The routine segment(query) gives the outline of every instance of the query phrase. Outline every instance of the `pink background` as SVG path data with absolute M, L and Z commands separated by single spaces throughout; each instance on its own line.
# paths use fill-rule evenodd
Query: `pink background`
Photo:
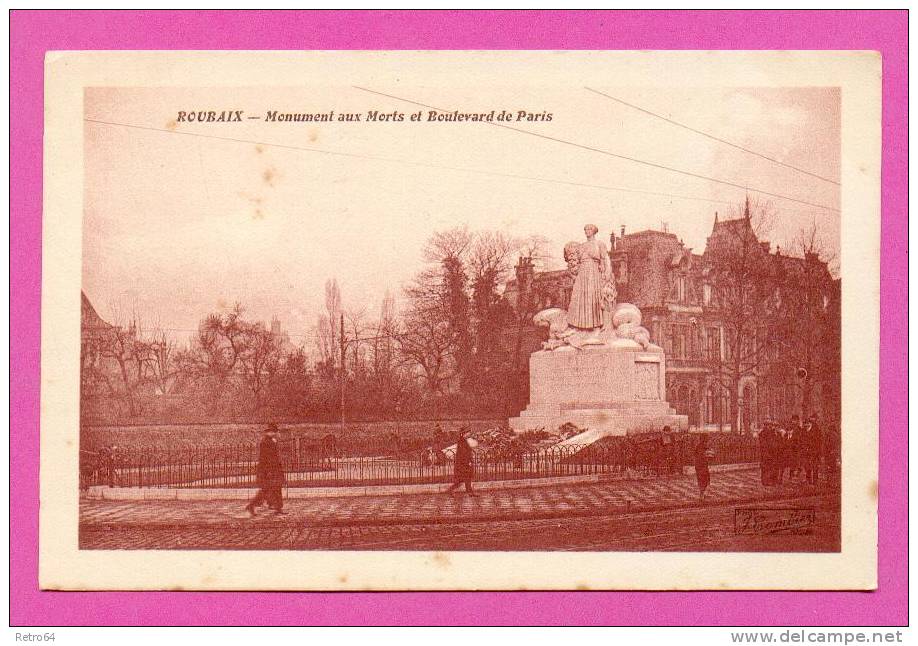
M 14 11 L 11 17 L 11 544 L 11 625 L 385 624 L 502 624 L 903 625 L 907 623 L 907 489 L 901 475 L 907 474 L 907 11 L 822 11 L 414 12 Z M 882 203 L 880 427 L 879 584 L 878 592 L 761 592 L 619 593 L 606 592 L 422 593 L 72 593 L 39 592 L 37 584 L 41 242 L 43 56 L 46 51 L 87 49 L 852 49 L 881 51 L 883 58 L 883 174 Z

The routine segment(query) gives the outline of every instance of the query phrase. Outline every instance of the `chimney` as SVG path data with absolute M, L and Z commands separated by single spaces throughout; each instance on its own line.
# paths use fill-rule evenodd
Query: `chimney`
M 766 254 L 770 253 L 770 242 L 766 241 L 760 241 L 760 245 L 762 249 Z
M 621 225 L 620 230 L 620 235 L 623 239 L 624 238 L 626 229 L 625 225 Z
M 534 265 L 531 257 L 521 256 L 516 267 L 516 273 L 519 289 L 521 293 L 524 291 L 529 289 L 534 275 Z

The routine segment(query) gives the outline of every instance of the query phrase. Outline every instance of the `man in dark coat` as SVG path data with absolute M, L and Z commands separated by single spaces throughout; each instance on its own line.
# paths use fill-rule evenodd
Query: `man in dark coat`
M 474 474 L 472 450 L 468 442 L 467 437 L 469 432 L 467 428 L 463 427 L 459 431 L 457 435 L 454 462 L 454 483 L 447 489 L 447 493 L 452 494 L 460 485 L 464 483 L 467 492 L 472 496 L 478 496 L 473 491 L 471 483 Z
M 709 447 L 707 433 L 700 433 L 695 449 L 694 462 L 700 501 L 704 501 L 705 492 L 710 483 L 710 473 L 709 466 L 710 460 L 713 456 L 713 453 Z
M 262 439 L 259 445 L 259 452 L 256 470 L 256 481 L 259 488 L 258 492 L 245 508 L 252 516 L 256 515 L 256 508 L 265 502 L 278 514 L 284 514 L 283 505 L 282 489 L 285 479 L 279 453 L 277 440 L 278 430 L 276 425 L 272 424 L 264 431 Z
M 807 482 L 812 485 L 817 484 L 819 480 L 819 467 L 822 455 L 822 446 L 823 442 L 822 433 L 818 423 L 818 417 L 813 413 L 807 421 L 803 438 L 804 469 Z

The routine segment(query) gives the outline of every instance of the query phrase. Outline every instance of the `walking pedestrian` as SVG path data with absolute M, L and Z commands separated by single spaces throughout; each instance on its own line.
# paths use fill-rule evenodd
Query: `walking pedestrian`
M 700 501 L 704 500 L 705 493 L 710 483 L 709 459 L 714 456 L 708 447 L 708 434 L 702 433 L 699 437 L 695 450 L 694 463 L 699 494 Z
M 817 484 L 819 480 L 819 467 L 822 455 L 822 433 L 818 423 L 818 418 L 815 414 L 811 414 L 807 421 L 803 439 L 804 447 L 803 451 L 804 455 L 804 471 L 807 483 L 811 485 Z
M 478 494 L 474 492 L 471 484 L 474 472 L 471 447 L 468 442 L 467 437 L 469 433 L 467 427 L 461 427 L 456 438 L 456 446 L 454 458 L 454 483 L 445 491 L 450 494 L 454 493 L 461 484 L 465 485 L 466 492 L 477 498 Z
M 777 428 L 776 433 L 774 455 L 775 462 L 774 466 L 775 472 L 775 484 L 780 485 L 784 479 L 784 472 L 788 462 L 787 437 L 787 431 L 783 425 Z
M 256 470 L 256 481 L 259 489 L 255 497 L 244 508 L 254 517 L 256 513 L 256 508 L 266 502 L 276 515 L 284 514 L 282 490 L 285 478 L 278 448 L 278 427 L 272 423 L 263 432 L 263 436 L 259 446 L 259 452 Z

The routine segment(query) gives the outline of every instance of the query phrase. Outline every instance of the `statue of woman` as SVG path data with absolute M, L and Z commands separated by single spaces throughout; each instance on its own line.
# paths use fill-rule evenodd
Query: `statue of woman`
M 583 228 L 587 239 L 576 248 L 576 258 L 569 258 L 569 267 L 577 269 L 568 310 L 568 324 L 579 329 L 591 330 L 603 327 L 603 319 L 604 299 L 608 300 L 608 284 L 614 285 L 611 275 L 609 259 L 605 245 L 595 238 L 599 228 L 592 224 L 588 224 Z M 574 250 L 566 248 L 566 254 Z

